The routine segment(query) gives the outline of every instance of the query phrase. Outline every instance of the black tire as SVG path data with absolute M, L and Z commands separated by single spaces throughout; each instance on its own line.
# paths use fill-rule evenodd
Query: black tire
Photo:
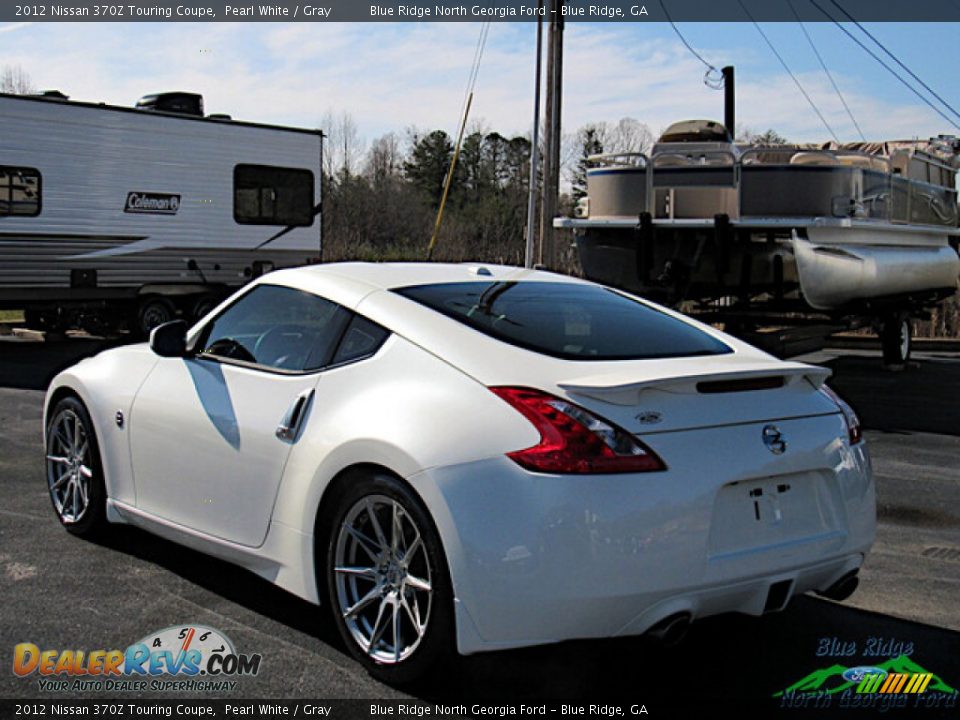
M 212 310 L 220 303 L 220 299 L 217 295 L 201 295 L 194 303 L 191 309 L 190 316 L 191 320 L 195 322 L 200 320 Z
M 66 397 L 58 402 L 51 413 L 46 430 L 46 474 L 48 490 L 53 508 L 58 518 L 67 531 L 75 535 L 88 538 L 99 536 L 109 526 L 106 517 L 106 492 L 99 446 L 91 418 L 82 402 L 75 397 Z M 78 436 L 81 442 L 73 446 L 77 452 L 71 453 L 70 440 Z M 77 505 L 85 497 L 86 501 L 81 512 Z M 77 426 L 81 431 L 74 435 Z
M 163 297 L 148 297 L 139 302 L 135 330 L 139 337 L 147 338 L 153 329 L 176 318 L 176 309 L 171 301 Z
M 454 628 L 452 591 L 444 553 L 433 521 L 417 496 L 396 478 L 385 473 L 371 473 L 350 478 L 350 483 L 337 499 L 330 515 L 323 573 L 333 619 L 344 642 L 353 656 L 377 679 L 393 685 L 407 684 L 421 678 L 442 659 L 453 655 Z M 364 506 L 368 500 L 373 504 L 375 515 L 382 519 L 393 509 L 385 504 L 387 500 L 401 507 L 402 542 L 410 551 L 409 572 L 400 569 L 401 580 L 393 575 L 394 586 L 386 586 L 365 609 L 347 619 L 346 606 L 359 595 L 369 596 L 381 581 L 336 571 L 339 555 L 353 550 L 356 565 L 377 564 L 370 553 L 357 553 L 365 546 L 342 528 L 359 506 Z M 405 602 L 403 609 L 395 602 L 387 606 L 396 608 L 399 615 L 400 643 L 393 634 L 393 621 L 389 618 L 377 641 L 363 646 L 363 637 L 375 638 L 383 606 L 402 596 Z M 368 513 L 364 524 L 362 508 L 351 524 L 377 536 Z M 430 589 L 428 598 L 422 590 L 407 585 L 407 579 L 412 578 L 419 583 L 426 574 Z M 406 521 L 411 521 L 423 543 L 417 547 Z M 413 620 L 414 613 L 419 618 L 423 631 L 419 638 Z M 404 649 L 398 662 L 396 654 L 398 647 Z M 383 572 L 384 579 L 390 576 L 390 570 Z M 428 608 L 425 614 L 421 607 L 425 602 Z
M 24 326 L 30 329 L 37 330 L 42 330 L 44 325 L 43 322 L 42 314 L 38 309 L 29 308 L 24 310 Z
M 37 309 L 28 309 L 24 311 L 24 323 L 26 327 L 30 329 L 43 331 L 47 333 L 63 333 L 70 325 L 70 316 L 59 312 L 55 309 Z
M 909 361 L 912 348 L 911 325 L 909 315 L 905 313 L 896 313 L 884 319 L 880 337 L 882 346 L 884 364 L 890 365 L 903 365 Z

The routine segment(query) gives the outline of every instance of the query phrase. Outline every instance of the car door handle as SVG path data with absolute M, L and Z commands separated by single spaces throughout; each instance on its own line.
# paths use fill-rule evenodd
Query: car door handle
M 286 441 L 293 441 L 296 437 L 307 407 L 314 393 L 314 389 L 311 388 L 300 393 L 294 400 L 282 419 L 275 432 L 277 438 Z

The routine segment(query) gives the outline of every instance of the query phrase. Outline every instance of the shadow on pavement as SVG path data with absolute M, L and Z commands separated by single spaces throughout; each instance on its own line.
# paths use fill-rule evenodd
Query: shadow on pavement
M 122 339 L 65 338 L 40 342 L 4 340 L 0 342 L 0 387 L 37 390 L 45 390 L 54 376 L 59 372 L 82 359 L 96 354 L 101 351 L 124 343 Z
M 960 684 L 960 633 L 861 610 L 804 595 L 794 600 L 786 611 L 758 618 L 729 614 L 695 622 L 683 643 L 667 649 L 643 637 L 571 642 L 556 645 L 471 656 L 422 690 L 422 696 L 436 702 L 458 703 L 458 698 L 529 700 L 543 699 L 597 702 L 645 703 L 654 718 L 692 706 L 699 710 L 728 708 L 734 718 L 751 709 L 750 717 L 796 713 L 773 696 L 815 672 L 838 664 L 847 667 L 878 664 L 890 658 L 862 656 L 867 649 L 890 649 L 897 654 L 913 645 L 911 659 L 955 688 Z M 834 637 L 844 650 L 855 642 L 856 654 L 849 656 L 817 656 L 818 648 L 831 644 Z M 941 707 L 903 716 L 916 717 L 955 717 L 956 709 Z M 841 696 L 833 696 L 829 709 L 840 709 Z M 828 711 L 820 717 L 843 717 Z
M 854 407 L 867 429 L 888 431 L 921 432 L 960 436 L 960 362 L 947 360 L 923 360 L 911 362 L 905 370 L 898 372 L 885 371 L 880 357 L 858 356 L 843 356 L 825 364 L 834 372 L 829 384 Z
M 695 622 L 683 643 L 669 649 L 647 638 L 623 638 L 581 641 L 475 655 L 444 664 L 425 681 L 401 689 L 425 701 L 454 705 L 469 703 L 572 701 L 592 703 L 616 702 L 628 713 L 629 704 L 645 704 L 652 717 L 673 717 L 682 710 L 725 707 L 738 717 L 835 717 L 842 704 L 838 694 L 827 708 L 786 709 L 774 695 L 812 674 L 832 666 L 877 665 L 901 653 L 954 688 L 960 686 L 960 633 L 807 596 L 796 598 L 786 611 L 757 618 L 730 614 Z M 336 652 L 346 652 L 328 614 L 244 570 L 129 527 L 119 527 L 102 545 L 156 564 L 213 593 L 313 637 Z M 893 717 L 955 718 L 956 707 L 916 707 L 909 705 Z M 909 703 L 934 701 L 930 698 L 909 698 Z
M 275 619 L 296 630 L 316 637 L 326 643 L 342 647 L 337 631 L 324 612 L 319 612 L 316 606 L 281 589 L 247 570 L 177 544 L 128 525 L 112 525 L 105 537 L 93 540 L 98 545 L 159 566 L 200 587 L 257 613 Z

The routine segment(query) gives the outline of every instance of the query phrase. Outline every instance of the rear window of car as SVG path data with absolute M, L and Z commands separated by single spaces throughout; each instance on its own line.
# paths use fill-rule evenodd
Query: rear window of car
M 569 283 L 535 282 L 456 282 L 413 286 L 394 290 L 400 294 L 498 340 L 554 357 L 578 360 L 625 360 L 717 355 L 733 352 L 729 346 L 697 328 L 625 295 L 601 286 Z

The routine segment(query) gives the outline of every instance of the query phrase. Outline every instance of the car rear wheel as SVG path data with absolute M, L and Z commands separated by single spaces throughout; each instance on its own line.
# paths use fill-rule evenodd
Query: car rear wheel
M 419 677 L 450 651 L 452 640 L 452 596 L 442 548 L 432 522 L 420 502 L 408 488 L 391 476 L 378 474 L 354 481 L 339 500 L 332 523 L 326 568 L 327 586 L 335 623 L 348 648 L 373 675 L 387 682 L 406 683 Z
M 98 444 L 88 412 L 82 403 L 74 397 L 67 397 L 58 402 L 51 414 L 46 433 L 46 475 L 51 502 L 60 521 L 69 532 L 79 536 L 92 536 L 106 528 L 106 494 Z

